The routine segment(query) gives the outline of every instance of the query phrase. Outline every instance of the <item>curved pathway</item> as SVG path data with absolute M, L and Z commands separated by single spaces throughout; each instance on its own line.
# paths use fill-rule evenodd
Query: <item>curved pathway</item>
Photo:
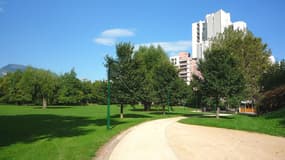
M 199 126 L 182 124 L 177 122 L 179 120 L 183 117 L 178 117 L 176 118 L 172 118 L 156 120 L 144 123 L 134 127 L 124 133 L 124 136 L 120 136 L 120 139 L 117 144 L 113 146 L 112 151 L 109 155 L 105 155 L 105 159 L 114 160 L 191 160 L 224 159 L 239 160 L 244 159 L 255 160 L 280 160 L 285 158 L 285 138 L 266 135 L 262 134 L 226 129 Z

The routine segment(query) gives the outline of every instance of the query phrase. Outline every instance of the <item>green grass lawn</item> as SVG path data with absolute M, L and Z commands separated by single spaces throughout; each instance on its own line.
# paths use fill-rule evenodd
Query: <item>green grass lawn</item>
M 190 117 L 186 119 L 181 120 L 182 123 L 198 125 L 211 126 L 216 127 L 233 129 L 249 131 L 263 133 L 277 136 L 281 136 L 285 137 L 285 108 L 283 108 L 283 109 L 260 116 L 240 115 L 234 115 L 227 117 L 222 117 L 219 119 L 214 118 L 216 117 L 209 117 L 205 116 L 201 113 L 193 113 L 189 115 Z
M 111 124 L 113 128 L 110 130 L 106 130 L 106 107 L 97 105 L 95 106 L 76 106 L 56 107 L 56 106 L 45 109 L 33 106 L 16 106 L 0 105 L 0 159 L 3 160 L 73 160 L 88 160 L 93 157 L 98 149 L 112 137 L 122 131 L 141 122 L 153 119 L 163 118 L 191 113 L 189 109 L 175 108 L 175 111 L 163 116 L 159 111 L 142 112 L 142 108 L 133 109 L 130 107 L 125 108 L 125 119 L 119 119 L 119 107 L 115 106 L 111 106 Z

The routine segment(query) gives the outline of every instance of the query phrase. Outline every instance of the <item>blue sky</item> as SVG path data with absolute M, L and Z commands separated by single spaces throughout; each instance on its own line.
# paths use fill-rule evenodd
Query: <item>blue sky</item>
M 179 51 L 185 50 L 191 52 L 191 26 L 193 22 L 204 19 L 205 15 L 221 9 L 231 13 L 231 20 L 234 21 L 242 20 L 246 22 L 249 29 L 257 36 L 262 38 L 264 42 L 268 44 L 277 60 L 285 58 L 285 32 L 283 31 L 285 27 L 285 1 L 281 0 L 268 1 L 262 0 L 241 0 L 237 1 L 221 0 L 217 1 L 209 0 L 143 0 L 139 1 L 131 0 L 0 0 L 0 67 L 9 64 L 22 64 L 50 70 L 59 74 L 70 71 L 74 66 L 79 78 L 86 78 L 93 81 L 94 80 L 106 79 L 106 71 L 104 67 L 104 58 L 106 54 L 115 55 L 115 49 L 114 44 L 121 41 L 129 41 L 136 45 L 143 44 L 157 43 L 161 44 L 169 54 L 173 54 Z

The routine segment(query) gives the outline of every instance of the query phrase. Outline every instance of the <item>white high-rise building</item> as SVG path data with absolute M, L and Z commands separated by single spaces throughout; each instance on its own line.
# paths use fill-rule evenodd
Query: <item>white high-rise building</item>
M 204 57 L 204 51 L 210 46 L 212 39 L 220 33 L 223 33 L 226 27 L 233 26 L 234 29 L 245 30 L 246 28 L 246 23 L 242 21 L 240 21 L 232 23 L 231 20 L 230 13 L 228 13 L 222 10 L 220 10 L 215 13 L 207 14 L 204 21 L 200 21 L 193 23 L 192 24 L 192 58 L 197 59 L 203 59 Z

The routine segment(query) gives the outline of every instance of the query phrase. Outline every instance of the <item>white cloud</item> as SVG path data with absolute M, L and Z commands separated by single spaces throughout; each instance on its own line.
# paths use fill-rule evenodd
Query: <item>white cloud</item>
M 103 36 L 101 37 L 128 37 L 136 35 L 134 33 L 134 32 L 128 29 L 124 29 L 116 28 L 115 29 L 111 29 L 103 31 L 101 35 Z
M 115 29 L 110 29 L 106 30 L 101 33 L 101 36 L 94 38 L 93 41 L 94 42 L 98 44 L 109 46 L 113 46 L 117 41 L 118 38 L 125 37 L 130 37 L 135 35 L 136 34 L 132 31 L 128 29 L 127 29 L 113 28 Z
M 135 45 L 135 47 L 136 51 L 139 47 L 140 46 L 148 46 L 152 45 L 156 46 L 160 45 L 166 52 L 173 52 L 186 51 L 191 49 L 192 44 L 191 40 L 180 40 L 180 41 L 164 42 L 158 42 L 144 43 Z
M 93 41 L 96 43 L 108 46 L 111 46 L 115 44 L 116 40 L 113 38 L 106 38 L 102 37 L 102 39 L 100 36 L 99 38 L 95 38 Z

